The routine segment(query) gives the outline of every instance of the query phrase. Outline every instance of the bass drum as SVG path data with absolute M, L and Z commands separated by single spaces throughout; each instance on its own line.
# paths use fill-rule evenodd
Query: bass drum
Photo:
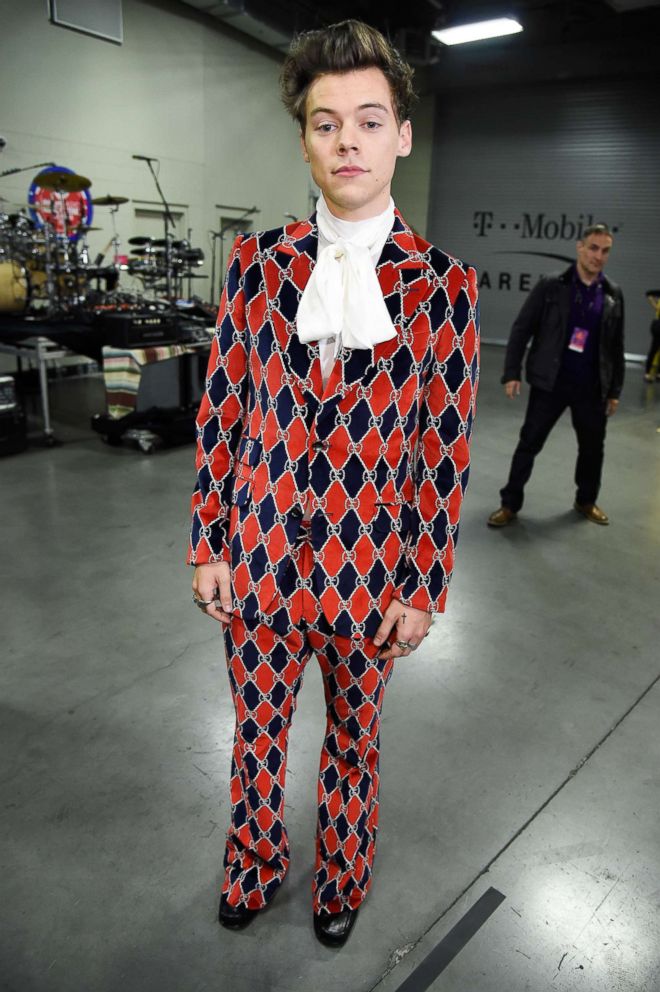
M 0 259 L 0 313 L 19 314 L 24 313 L 28 305 L 29 293 L 28 280 L 25 268 L 17 261 L 10 259 Z

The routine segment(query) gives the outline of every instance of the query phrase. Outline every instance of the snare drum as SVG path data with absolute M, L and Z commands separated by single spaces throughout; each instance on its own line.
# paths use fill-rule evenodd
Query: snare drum
M 27 309 L 29 293 L 28 286 L 28 280 L 25 268 L 17 261 L 10 259 L 0 259 L 0 313 L 22 313 Z

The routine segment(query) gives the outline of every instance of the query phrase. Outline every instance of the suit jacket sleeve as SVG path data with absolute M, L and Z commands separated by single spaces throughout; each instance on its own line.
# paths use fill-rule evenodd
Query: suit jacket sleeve
M 228 528 L 234 457 L 239 445 L 247 403 L 247 356 L 245 307 L 240 252 L 243 235 L 235 241 L 230 257 L 207 369 L 206 389 L 197 418 L 196 484 L 192 498 L 192 521 L 188 563 L 196 565 L 220 561 L 229 561 Z
M 522 381 L 522 364 L 526 348 L 531 338 L 540 325 L 543 311 L 546 287 L 546 281 L 542 278 L 535 285 L 527 297 L 512 327 L 506 351 L 504 370 L 501 382 Z
M 414 608 L 434 612 L 443 612 L 449 583 L 453 568 L 461 506 L 468 480 L 470 455 L 469 448 L 474 417 L 479 368 L 479 318 L 476 271 L 469 267 L 454 299 L 446 313 L 438 335 L 422 401 L 415 470 L 417 489 L 411 524 L 404 579 L 393 594 L 395 598 Z

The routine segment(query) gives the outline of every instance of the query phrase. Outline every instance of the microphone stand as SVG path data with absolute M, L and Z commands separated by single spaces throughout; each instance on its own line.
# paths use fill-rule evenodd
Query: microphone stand
M 49 167 L 55 167 L 55 162 L 43 162 L 28 166 L 11 168 L 0 172 L 0 178 L 10 175 L 16 174 L 27 171 Z
M 226 232 L 232 229 L 236 229 L 239 224 L 250 216 L 259 212 L 259 208 L 255 206 L 246 209 L 238 218 L 229 221 L 216 232 L 208 232 L 213 239 L 212 254 L 212 268 L 209 304 L 215 306 L 216 302 L 215 295 L 215 275 L 216 247 L 217 239 L 221 240 L 220 254 L 219 277 L 222 282 L 222 274 L 224 270 L 224 236 Z
M 166 294 L 171 306 L 172 300 L 172 276 L 171 253 L 171 243 L 169 230 L 170 224 L 173 230 L 175 226 L 175 221 L 172 214 L 161 187 L 156 173 L 151 162 L 158 160 L 144 157 L 152 176 L 157 190 L 163 205 L 164 211 L 165 250 L 166 272 Z

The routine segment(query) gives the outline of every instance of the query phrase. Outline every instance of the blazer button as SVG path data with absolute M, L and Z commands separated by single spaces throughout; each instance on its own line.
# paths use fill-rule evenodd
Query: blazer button
M 317 451 L 323 451 L 328 450 L 329 446 L 329 442 L 327 441 L 318 440 L 312 443 L 312 450 Z

